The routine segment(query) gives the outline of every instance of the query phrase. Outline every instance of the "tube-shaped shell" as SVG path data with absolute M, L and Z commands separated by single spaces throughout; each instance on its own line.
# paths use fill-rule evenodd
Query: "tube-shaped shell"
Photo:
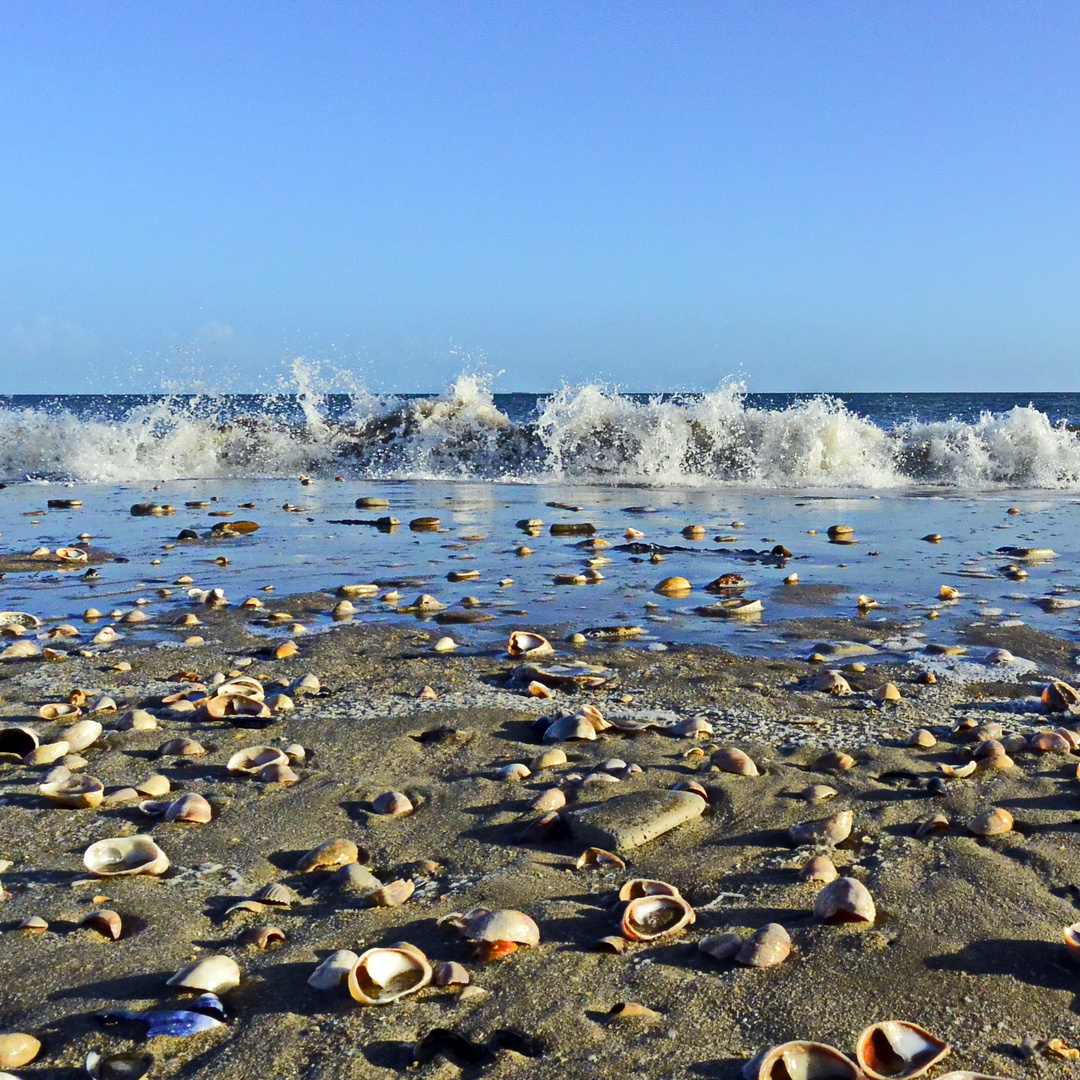
M 347 980 L 358 959 L 358 955 L 351 950 L 338 950 L 328 957 L 317 966 L 307 980 L 308 985 L 315 989 L 322 991 L 332 990 Z
M 149 835 L 133 835 L 133 836 L 105 839 L 90 845 L 84 853 L 83 861 L 88 870 L 98 876 L 162 875 L 169 867 L 169 859 Z
M 858 1067 L 838 1050 L 825 1044 L 800 1041 L 795 1041 L 773 1047 L 760 1057 L 754 1080 L 862 1080 Z
M 680 896 L 656 894 L 636 898 L 627 903 L 620 922 L 620 930 L 624 936 L 633 941 L 649 941 L 675 934 L 697 919 L 693 908 Z
M 78 809 L 91 809 L 100 805 L 104 795 L 104 786 L 100 780 L 88 775 L 73 775 L 61 780 L 44 783 L 38 788 L 42 795 L 51 802 L 57 805 Z
M 236 962 L 230 957 L 220 954 L 215 954 L 201 959 L 184 967 L 167 980 L 167 985 L 187 990 L 196 990 L 202 993 L 222 994 L 238 986 L 240 982 L 240 971 Z
M 360 955 L 348 974 L 347 983 L 351 998 L 363 1004 L 389 1004 L 421 989 L 431 981 L 432 969 L 425 955 L 418 949 L 407 943 L 400 943 L 395 947 L 370 949 Z
M 786 960 L 791 950 L 791 939 L 784 927 L 776 923 L 771 923 L 760 929 L 742 945 L 734 959 L 739 963 L 747 966 L 762 967 L 774 966 Z
M 851 832 L 853 824 L 853 811 L 845 810 L 831 816 L 806 822 L 792 827 L 788 832 L 792 840 L 796 845 L 813 844 L 823 844 L 834 846 L 846 840 Z
M 500 909 L 491 911 L 481 910 L 471 917 L 467 916 L 462 931 L 467 940 L 482 942 L 492 942 L 507 941 L 521 945 L 538 946 L 540 937 L 539 928 L 533 919 L 521 911 L 510 909 Z
M 870 893 L 862 883 L 854 878 L 842 877 L 825 886 L 817 896 L 814 908 L 815 916 L 825 922 L 861 922 L 872 924 L 876 917 L 876 909 Z
M 860 1035 L 856 1044 L 856 1058 L 861 1069 L 870 1080 L 905 1080 L 920 1075 L 947 1055 L 951 1048 L 947 1042 L 936 1037 L 917 1025 L 900 1021 L 884 1021 L 866 1028 Z
M 754 761 L 744 752 L 734 747 L 725 747 L 715 751 L 711 756 L 711 763 L 723 772 L 744 776 L 753 777 L 760 776 L 759 771 Z

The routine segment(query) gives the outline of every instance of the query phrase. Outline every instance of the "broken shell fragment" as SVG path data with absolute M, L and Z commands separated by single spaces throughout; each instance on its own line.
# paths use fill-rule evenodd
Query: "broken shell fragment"
M 432 968 L 423 952 L 408 943 L 402 942 L 391 948 L 373 948 L 362 953 L 348 973 L 347 982 L 350 995 L 354 1000 L 363 1004 L 389 1004 L 418 991 L 428 984 L 432 977 Z
M 265 746 L 253 746 L 241 750 L 231 756 L 226 766 L 229 772 L 238 774 L 255 775 L 267 766 L 274 765 L 288 765 L 288 759 L 285 753 L 277 748 Z
M 774 966 L 783 962 L 789 956 L 791 949 L 791 940 L 785 928 L 778 923 L 771 923 L 755 932 L 741 947 L 735 958 L 736 962 L 746 966 L 761 967 Z
M 969 831 L 978 836 L 989 836 L 1004 833 L 1012 830 L 1014 823 L 1013 817 L 1007 810 L 1000 808 L 994 808 L 977 816 L 967 823 Z
M 134 835 L 133 836 L 104 839 L 89 846 L 83 856 L 83 863 L 91 873 L 103 877 L 110 876 L 161 875 L 168 869 L 169 861 L 166 855 L 148 835 Z
M 441 963 L 435 971 L 433 982 L 437 986 L 443 987 L 450 986 L 465 986 L 471 982 L 471 978 L 466 968 L 461 964 L 455 961 Z
M 630 901 L 644 896 L 665 895 L 678 897 L 681 895 L 677 887 L 666 882 L 652 879 L 635 879 L 627 880 L 620 889 L 618 896 L 619 901 Z
M 201 959 L 184 967 L 167 980 L 168 986 L 205 993 L 221 994 L 237 987 L 240 983 L 240 969 L 233 958 L 220 954 L 215 954 Z
M 79 927 L 88 927 L 113 940 L 118 940 L 122 932 L 122 923 L 121 916 L 115 911 L 108 909 L 102 909 L 88 914 L 78 923 Z
M 818 844 L 833 846 L 841 843 L 848 838 L 853 827 L 853 811 L 847 810 L 825 818 L 817 819 L 794 826 L 788 832 L 795 845 Z
M 269 926 L 252 926 L 244 929 L 237 937 L 237 943 L 246 946 L 252 946 L 260 950 L 265 950 L 271 946 L 283 944 L 286 940 L 286 934 L 277 927 Z
M 397 907 L 409 899 L 415 890 L 415 883 L 410 879 L 397 879 L 368 894 L 367 899 L 369 904 L 374 907 Z
M 577 869 L 593 868 L 604 869 L 625 869 L 626 864 L 618 855 L 598 847 L 589 847 L 578 858 L 575 865 Z
M 950 1045 L 914 1024 L 900 1021 L 885 1021 L 870 1026 L 861 1033 L 856 1044 L 856 1058 L 864 1074 L 872 1080 L 908 1080 L 925 1072 L 950 1052 Z
M 307 980 L 307 984 L 316 990 L 325 991 L 335 989 L 348 979 L 350 972 L 356 964 L 358 957 L 356 953 L 351 950 L 338 950 L 333 953 L 317 966 Z
M 620 921 L 620 929 L 624 937 L 634 941 L 649 941 L 675 934 L 696 920 L 694 909 L 679 895 L 654 894 L 638 897 L 627 903 Z
M 756 1062 L 757 1067 L 747 1071 L 752 1080 L 862 1080 L 859 1068 L 837 1049 L 825 1044 L 801 1041 L 795 1041 L 776 1046 L 765 1052 Z
M 814 681 L 813 689 L 817 691 L 831 694 L 835 696 L 846 696 L 852 693 L 851 686 L 841 673 L 832 669 L 821 673 Z
M 862 883 L 855 878 L 843 877 L 825 886 L 816 898 L 814 909 L 815 916 L 824 922 L 851 922 L 872 924 L 876 917 L 876 909 L 870 893 Z

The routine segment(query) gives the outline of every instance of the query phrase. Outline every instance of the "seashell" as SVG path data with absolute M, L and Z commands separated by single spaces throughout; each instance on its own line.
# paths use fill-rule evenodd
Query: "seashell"
M 202 756 L 207 751 L 196 741 L 182 737 L 170 740 L 160 746 L 157 751 L 157 757 L 167 757 L 171 756 L 184 757 Z
M 383 882 L 376 877 L 365 867 L 358 863 L 351 863 L 339 868 L 331 877 L 331 881 L 335 887 L 344 890 L 368 895 L 383 887 Z
M 688 738 L 706 738 L 712 735 L 714 730 L 712 724 L 702 717 L 695 717 L 682 720 L 669 729 L 671 734 L 677 737 Z
M 531 764 L 534 771 L 541 771 L 545 769 L 555 768 L 567 764 L 567 757 L 565 752 L 560 748 L 551 748 L 535 758 Z
M 1039 732 L 1032 735 L 1028 741 L 1028 748 L 1035 752 L 1046 753 L 1057 753 L 1070 754 L 1074 748 L 1072 742 L 1062 734 L 1055 732 Z
M 140 608 L 133 608 L 122 615 L 119 620 L 121 623 L 132 624 L 143 623 L 149 621 L 149 616 Z
M 692 590 L 692 586 L 688 579 L 678 576 L 672 576 L 664 579 L 657 584 L 653 591 L 659 594 L 672 597 L 686 597 Z
M 921 838 L 933 832 L 938 832 L 947 831 L 950 827 L 949 819 L 943 814 L 938 813 L 920 822 L 916 829 L 915 836 Z
M 856 600 L 857 607 L 861 614 L 880 606 L 878 601 L 866 595 L 859 595 Z
M 403 792 L 391 791 L 381 795 L 372 802 L 372 809 L 374 813 L 387 816 L 402 816 L 412 813 L 414 809 L 413 803 Z
M 298 782 L 300 778 L 289 765 L 276 762 L 263 767 L 257 774 L 257 780 L 262 783 L 275 783 L 283 785 L 287 785 Z
M 292 698 L 282 692 L 281 694 L 275 694 L 266 699 L 265 703 L 270 712 L 275 715 L 287 712 L 295 711 L 295 704 Z
M 92 745 L 101 736 L 103 729 L 99 722 L 87 719 L 79 721 L 63 731 L 63 740 L 67 742 L 71 751 L 76 752 L 82 751 Z
M 516 945 L 538 946 L 540 938 L 539 928 L 531 918 L 523 912 L 512 909 L 487 910 L 479 909 L 466 915 L 461 930 L 466 939 L 475 942 L 489 943 L 510 942 Z
M 171 783 L 168 777 L 158 773 L 152 774 L 135 786 L 137 792 L 152 798 L 160 798 L 171 791 Z
M 591 947 L 593 951 L 611 953 L 621 955 L 625 950 L 628 944 L 627 940 L 623 937 L 618 935 L 611 935 L 600 938 L 593 943 Z
M 817 819 L 794 826 L 789 831 L 789 836 L 796 845 L 815 844 L 837 845 L 847 839 L 851 832 L 853 824 L 853 811 L 846 810 L 825 818 Z
M 1063 928 L 1063 940 L 1071 959 L 1076 962 L 1080 963 L 1080 923 Z
M 41 619 L 29 613 L 23 612 L 5 611 L 0 613 L 0 626 L 18 626 L 27 629 L 39 629 L 43 624 Z
M 108 876 L 161 875 L 168 869 L 169 861 L 166 855 L 148 835 L 134 835 L 132 836 L 104 839 L 89 846 L 83 854 L 83 863 L 92 874 L 104 877 Z
M 23 932 L 36 933 L 43 932 L 48 929 L 48 922 L 39 916 L 32 916 L 23 920 L 17 925 L 16 929 Z
M 928 730 L 924 728 L 920 728 L 911 735 L 908 740 L 907 745 L 911 747 L 928 748 L 935 746 L 938 743 L 936 737 Z
M 692 781 L 682 781 L 674 785 L 672 790 L 681 791 L 687 791 L 697 795 L 706 802 L 709 802 L 709 796 L 707 791 L 699 782 Z
M 100 805 L 104 795 L 104 786 L 100 780 L 86 775 L 80 775 L 41 784 L 39 790 L 44 797 L 54 804 L 76 809 L 91 809 Z
M 999 648 L 990 650 L 984 658 L 984 663 L 990 666 L 1003 666 L 1011 664 L 1015 662 L 1016 658 L 1008 649 Z
M 66 740 L 60 740 L 55 742 L 39 745 L 23 758 L 23 762 L 30 766 L 38 766 L 51 764 L 63 757 L 69 752 L 70 748 Z
M 293 894 L 287 887 L 278 883 L 271 882 L 263 886 L 253 894 L 253 899 L 262 903 L 284 908 L 288 908 L 292 905 Z
M 680 895 L 653 894 L 638 897 L 627 902 L 620 921 L 620 929 L 623 936 L 633 941 L 650 941 L 677 933 L 697 919 L 693 909 Z
M 618 895 L 619 901 L 630 901 L 644 896 L 659 895 L 680 896 L 679 890 L 675 886 L 663 881 L 648 879 L 631 879 L 622 886 Z
M 367 898 L 370 905 L 376 907 L 396 907 L 407 901 L 412 895 L 415 890 L 415 883 L 410 879 L 397 879 L 370 893 Z
M 538 795 L 529 805 L 529 809 L 536 812 L 543 813 L 559 809 L 566 805 L 566 799 L 564 793 L 558 788 L 549 788 Z
M 883 1021 L 866 1028 L 860 1035 L 856 1043 L 856 1059 L 864 1074 L 872 1080 L 905 1080 L 922 1074 L 948 1054 L 951 1048 L 949 1044 L 916 1025 L 900 1021 Z
M 894 683 L 887 683 L 871 691 L 870 697 L 875 701 L 882 704 L 894 704 L 898 703 L 902 700 L 900 692 Z
M 354 968 L 358 959 L 357 954 L 350 950 L 338 950 L 333 953 L 317 966 L 307 980 L 307 984 L 316 990 L 325 991 L 335 989 L 348 979 L 350 971 Z
M 955 587 L 947 585 L 942 585 L 939 590 L 939 598 L 945 600 L 952 600 L 960 597 L 960 591 Z
M 823 672 L 814 680 L 813 689 L 820 692 L 830 693 L 835 696 L 846 696 L 852 693 L 851 686 L 841 673 L 832 668 Z
M 265 746 L 253 746 L 241 750 L 231 756 L 226 766 L 229 772 L 236 774 L 255 775 L 267 766 L 276 764 L 281 765 L 288 765 L 288 759 L 284 752 L 277 748 Z
M 835 771 L 839 772 L 851 770 L 857 762 L 851 755 L 841 751 L 829 751 L 819 757 L 815 763 L 816 768 L 823 771 Z
M 744 1074 L 755 1080 L 834 1080 L 862 1080 L 862 1076 L 857 1066 L 838 1050 L 826 1044 L 803 1041 L 793 1041 L 773 1047 L 750 1064 Z
M 0 652 L 0 659 L 9 660 L 33 658 L 41 655 L 41 650 L 34 642 L 27 640 L 18 640 Z
M 187 965 L 168 979 L 166 985 L 188 990 L 196 990 L 204 993 L 221 994 L 240 985 L 240 971 L 235 959 L 221 954 L 214 954 Z
M 749 617 L 758 617 L 763 611 L 763 602 L 759 599 L 746 599 L 737 597 L 721 600 L 712 604 L 694 608 L 695 613 L 707 617 L 721 617 L 726 618 Z
M 105 1055 L 93 1050 L 88 1052 L 84 1064 L 85 1069 L 91 1080 L 145 1080 L 155 1062 L 155 1057 L 151 1054 L 124 1053 Z
M 527 766 L 522 763 L 513 763 L 502 767 L 496 771 L 495 778 L 502 781 L 515 782 L 526 778 L 531 775 L 531 771 Z
M 625 861 L 615 854 L 599 847 L 588 847 L 577 860 L 575 865 L 577 869 L 595 868 L 604 869 L 625 869 Z
M 704 526 L 700 525 L 688 525 L 681 530 L 681 534 L 685 539 L 700 540 L 705 539 L 706 531 Z
M 113 940 L 118 940 L 122 932 L 122 920 L 118 913 L 109 909 L 101 909 L 88 914 L 78 923 L 79 927 L 88 927 Z
M 237 937 L 237 943 L 245 946 L 249 945 L 261 950 L 265 950 L 271 946 L 283 944 L 286 940 L 286 934 L 277 927 L 269 926 L 252 926 L 243 929 Z
M 554 742 L 574 740 L 580 740 L 591 741 L 597 738 L 596 728 L 583 716 L 579 715 L 574 716 L 566 715 L 559 717 L 548 726 L 543 735 L 543 741 L 548 742 Z
M 973 760 L 962 766 L 954 766 L 946 764 L 939 765 L 943 775 L 954 778 L 965 778 L 971 776 L 975 771 L 978 766 L 977 761 Z
M 0 728 L 0 754 L 10 754 L 23 758 L 34 751 L 39 745 L 39 735 L 33 728 L 20 726 Z
M 524 657 L 537 658 L 552 655 L 554 650 L 549 641 L 541 635 L 529 632 L 515 631 L 509 635 L 507 650 L 508 654 L 513 657 Z
M 226 909 L 224 916 L 227 919 L 238 913 L 249 913 L 260 914 L 266 910 L 265 905 L 257 901 L 248 899 L 237 902 Z
M 29 1034 L 21 1033 L 8 1033 L 0 1035 L 0 1068 L 18 1068 L 34 1061 L 41 1049 L 41 1042 Z
M 876 917 L 876 909 L 872 897 L 864 885 L 856 879 L 848 877 L 842 877 L 825 886 L 817 896 L 814 907 L 814 915 L 824 922 L 861 922 L 872 924 Z
M 1006 809 L 992 808 L 969 821 L 967 827 L 970 832 L 978 836 L 989 836 L 1004 833 L 1012 830 L 1014 823 L 1012 815 Z
M 700 941 L 698 947 L 700 951 L 718 961 L 726 961 L 733 960 L 744 944 L 737 934 L 729 932 L 707 937 Z
M 448 636 L 443 636 L 436 641 L 432 647 L 433 650 L 439 652 L 449 652 L 458 648 L 458 643 L 452 638 Z
M 828 884 L 836 880 L 839 875 L 834 863 L 826 856 L 814 856 L 808 860 L 799 873 L 799 880 L 805 883 L 817 883 Z
M 471 978 L 466 968 L 458 962 L 446 962 L 439 965 L 435 971 L 433 981 L 436 986 L 462 986 L 467 985 L 471 982 Z
M 1067 712 L 1075 714 L 1080 713 L 1080 692 L 1069 684 L 1055 679 L 1043 689 L 1041 696 L 1042 703 L 1049 712 Z
M 781 963 L 789 956 L 791 949 L 791 939 L 784 927 L 776 923 L 771 923 L 760 929 L 742 945 L 735 957 L 736 962 L 746 966 L 759 967 L 770 967 Z
M 158 720 L 148 711 L 140 709 L 136 709 L 125 713 L 115 725 L 116 730 L 121 731 L 133 730 L 137 731 L 157 729 Z
M 112 644 L 123 639 L 124 635 L 117 632 L 113 626 L 107 625 L 100 630 L 90 639 L 92 644 L 107 645 Z
M 389 1004 L 422 989 L 432 978 L 432 969 L 425 955 L 412 945 L 403 942 L 392 948 L 373 948 L 362 953 L 348 973 L 347 981 L 350 997 L 363 1004 Z
M 737 748 L 725 747 L 717 750 L 711 755 L 710 762 L 722 772 L 751 777 L 756 777 L 760 775 L 758 768 L 752 759 L 745 753 Z
M 201 795 L 194 793 L 188 793 L 168 804 L 164 814 L 165 823 L 182 822 L 196 824 L 209 823 L 212 819 L 212 811 L 210 803 Z
M 78 706 L 66 703 L 51 703 L 43 705 L 39 710 L 39 718 L 52 721 L 62 719 L 77 720 L 83 713 Z
M 308 851 L 299 861 L 296 868 L 297 872 L 302 873 L 332 869 L 350 863 L 359 861 L 359 850 L 354 842 L 345 838 L 341 838 L 320 845 Z

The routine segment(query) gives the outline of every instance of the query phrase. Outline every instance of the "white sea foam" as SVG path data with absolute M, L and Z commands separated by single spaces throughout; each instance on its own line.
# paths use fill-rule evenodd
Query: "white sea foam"
M 821 395 L 770 410 L 749 404 L 743 387 L 731 383 L 707 394 L 640 399 L 597 385 L 566 387 L 542 400 L 533 417 L 513 419 L 498 407 L 488 379 L 463 373 L 443 394 L 419 399 L 373 395 L 350 385 L 348 409 L 330 408 L 327 391 L 342 388 L 320 381 L 317 370 L 299 361 L 289 394 L 258 398 L 246 414 L 238 416 L 235 400 L 212 396 L 158 399 L 117 417 L 57 406 L 0 409 L 0 477 L 10 480 L 39 478 L 113 482 L 333 473 L 400 479 L 478 479 L 693 486 L 736 485 L 758 488 L 904 488 L 931 485 L 954 489 L 1023 488 L 1065 489 L 1080 488 L 1080 438 L 1031 406 L 982 416 L 977 420 L 908 421 L 888 429 L 854 413 L 836 399 Z

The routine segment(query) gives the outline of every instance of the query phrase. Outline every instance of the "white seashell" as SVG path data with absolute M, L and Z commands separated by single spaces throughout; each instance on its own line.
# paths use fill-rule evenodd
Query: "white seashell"
M 856 879 L 843 876 L 825 886 L 817 896 L 814 908 L 815 916 L 825 922 L 864 922 L 872 925 L 876 917 L 876 910 L 872 897 L 864 885 Z
M 432 978 L 432 969 L 425 955 L 412 945 L 403 942 L 392 948 L 376 948 L 367 950 L 359 956 L 347 976 L 349 992 L 353 999 L 363 1004 L 389 1004 L 422 989 Z
M 101 736 L 103 729 L 99 722 L 87 719 L 78 722 L 63 731 L 63 739 L 68 743 L 70 751 L 77 752 L 81 751 L 92 745 Z
M 328 957 L 317 966 L 307 980 L 308 985 L 317 990 L 326 991 L 335 989 L 348 979 L 350 972 L 357 963 L 358 955 L 350 950 L 338 950 Z
M 632 941 L 650 941 L 677 933 L 696 919 L 695 910 L 679 895 L 653 894 L 638 897 L 627 903 L 621 918 L 620 928 L 623 935 Z
M 166 855 L 148 835 L 135 835 L 127 837 L 105 839 L 90 845 L 84 853 L 83 861 L 88 870 L 99 876 L 161 875 L 168 869 L 169 861 Z
M 240 971 L 236 961 L 226 955 L 216 954 L 201 959 L 184 967 L 167 980 L 167 985 L 187 990 L 196 990 L 203 993 L 222 994 L 240 985 Z
M 513 657 L 520 657 L 539 658 L 552 655 L 554 650 L 549 641 L 541 635 L 529 632 L 515 631 L 509 635 L 507 647 L 508 654 Z
M 900 1021 L 884 1021 L 866 1028 L 860 1035 L 856 1044 L 856 1058 L 864 1074 L 872 1080 L 908 1080 L 925 1072 L 950 1052 L 950 1045 L 917 1025 Z
M 573 740 L 582 740 L 591 741 L 597 738 L 596 728 L 582 715 L 562 716 L 553 721 L 544 732 L 543 737 L 544 742 L 557 742 Z

